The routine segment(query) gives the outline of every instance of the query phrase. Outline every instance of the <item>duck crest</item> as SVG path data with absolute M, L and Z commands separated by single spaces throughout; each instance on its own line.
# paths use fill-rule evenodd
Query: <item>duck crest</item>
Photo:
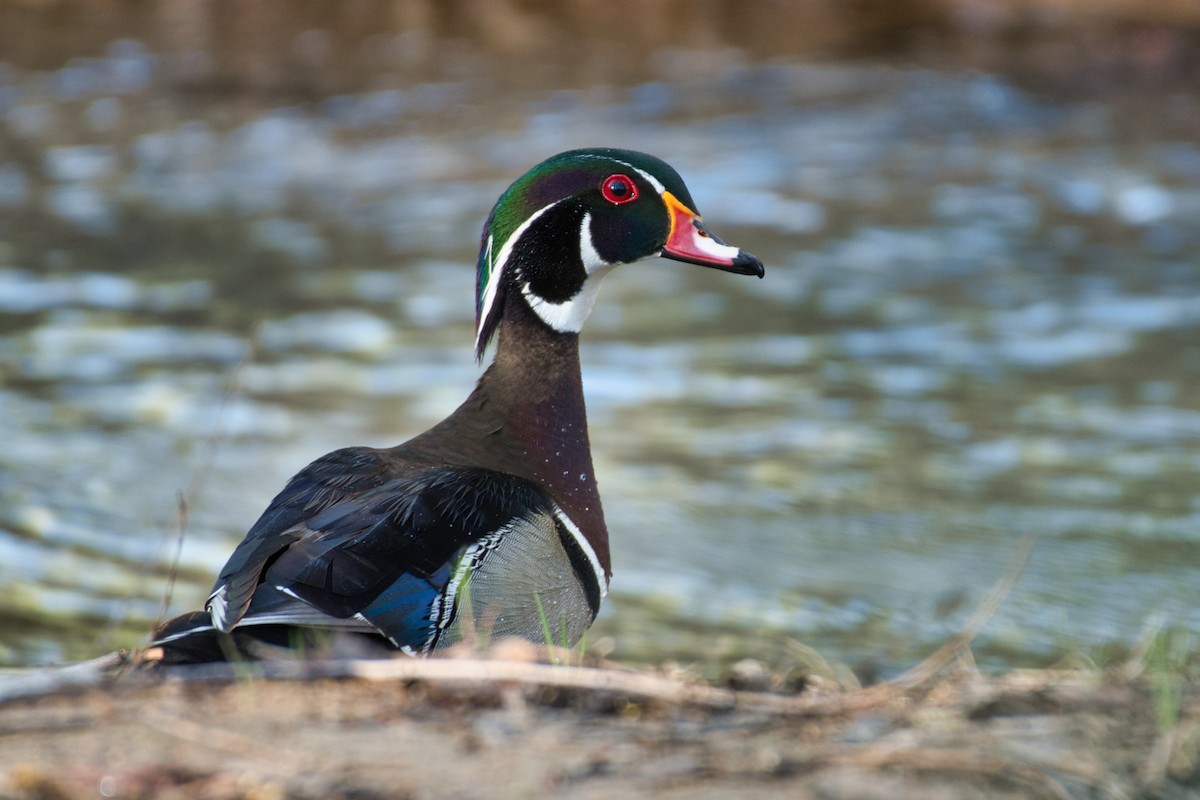
M 638 152 L 597 148 L 559 154 L 534 167 L 502 193 L 484 227 L 476 270 L 476 357 L 481 359 L 491 339 L 498 339 L 494 359 L 463 404 L 435 427 L 393 448 L 349 447 L 323 456 L 293 477 L 250 529 L 222 569 L 203 612 L 188 613 L 166 623 L 155 635 L 167 661 L 220 660 L 233 651 L 252 656 L 265 644 L 289 646 L 317 631 L 364 636 L 413 654 L 425 654 L 469 637 L 473 630 L 543 642 L 547 626 L 572 646 L 596 617 L 611 576 L 609 539 L 592 463 L 577 339 L 603 277 L 614 266 L 656 256 L 762 278 L 760 260 L 719 240 L 704 225 L 680 176 L 661 160 Z

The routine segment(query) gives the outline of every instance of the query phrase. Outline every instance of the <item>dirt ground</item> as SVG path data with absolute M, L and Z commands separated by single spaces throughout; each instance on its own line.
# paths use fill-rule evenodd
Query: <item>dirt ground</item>
M 99 797 L 282 800 L 296 798 L 414 798 L 863 798 L 1200 798 L 1200 687 L 1177 686 L 1166 696 L 1146 675 L 1106 674 L 1093 670 L 1023 673 L 988 679 L 959 662 L 920 677 L 848 692 L 814 678 L 790 694 L 710 686 L 672 676 L 607 668 L 547 665 L 523 660 L 412 660 L 303 662 L 135 669 L 110 658 L 59 672 L 25 672 L 0 678 L 0 798 L 7 800 L 70 800 Z M 758 689 L 771 684 L 749 665 L 733 681 Z

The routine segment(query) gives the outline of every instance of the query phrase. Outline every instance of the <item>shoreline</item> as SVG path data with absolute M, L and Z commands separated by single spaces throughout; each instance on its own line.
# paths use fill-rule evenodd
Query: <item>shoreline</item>
M 176 89 L 217 96 L 269 94 L 305 98 L 390 88 L 408 81 L 458 81 L 479 74 L 503 90 L 550 90 L 566 86 L 627 85 L 728 68 L 732 64 L 883 62 L 940 70 L 991 72 L 1046 91 L 1077 95 L 1155 88 L 1189 88 L 1200 75 L 1200 7 L 1183 3 L 1149 4 L 1123 0 L 1087 4 L 1073 0 L 923 0 L 907 4 L 802 2 L 743 6 L 715 2 L 690 11 L 683 25 L 666 0 L 641 5 L 645 24 L 631 31 L 619 14 L 589 2 L 494 4 L 451 2 L 363 0 L 350 9 L 338 4 L 316 4 L 299 11 L 286 2 L 262 2 L 236 15 L 219 0 L 102 0 L 47 3 L 36 0 L 0 0 L 0 63 L 30 71 L 58 70 L 75 62 L 104 56 L 116 42 L 139 42 L 165 66 L 156 79 Z
M 982 676 L 960 655 L 948 668 L 910 685 L 885 684 L 846 692 L 819 680 L 793 695 L 731 689 L 609 667 L 558 667 L 521 660 L 446 659 L 275 663 L 113 671 L 113 660 L 84 667 L 97 679 L 0 703 L 0 795 L 15 800 L 109 796 L 140 798 L 380 798 L 611 797 L 768 798 L 919 796 L 933 798 L 1014 798 L 1187 797 L 1200 777 L 1200 706 L 1196 684 L 1179 685 L 1174 721 L 1166 725 L 1153 671 L 1059 670 Z

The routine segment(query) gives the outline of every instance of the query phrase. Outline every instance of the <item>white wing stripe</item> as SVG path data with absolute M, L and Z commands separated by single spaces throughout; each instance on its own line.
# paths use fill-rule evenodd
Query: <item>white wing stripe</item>
M 444 593 L 435 597 L 430 607 L 429 616 L 433 629 L 429 638 L 421 645 L 420 652 L 428 653 L 442 633 L 453 621 L 457 595 L 459 590 L 469 578 L 471 573 L 479 564 L 485 555 L 496 547 L 504 536 L 515 527 L 519 519 L 514 519 L 493 532 L 479 539 L 463 552 L 447 585 Z
M 228 586 L 223 584 L 210 595 L 206 603 L 214 628 L 219 631 L 228 633 L 234 627 L 234 623 L 228 620 L 228 603 L 227 598 Z

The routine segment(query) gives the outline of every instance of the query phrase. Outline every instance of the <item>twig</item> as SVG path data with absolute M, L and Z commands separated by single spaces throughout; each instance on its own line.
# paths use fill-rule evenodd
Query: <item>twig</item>
M 24 698 L 46 695 L 65 689 L 97 686 L 112 677 L 112 671 L 128 661 L 128 655 L 120 650 L 97 658 L 60 667 L 24 671 L 0 677 L 0 704 Z
M 428 659 L 393 658 L 389 659 L 286 661 L 265 661 L 240 665 L 253 676 L 270 680 L 353 679 L 368 681 L 414 681 L 435 685 L 499 686 L 516 685 L 534 688 L 552 688 L 610 693 L 644 701 L 717 710 L 748 710 L 782 716 L 826 716 L 846 713 L 886 702 L 886 696 L 869 696 L 867 691 L 820 697 L 779 695 L 733 690 L 685 682 L 650 674 L 584 667 L 565 670 L 551 665 L 512 661 L 495 661 L 472 659 Z M 168 680 L 201 681 L 232 681 L 239 677 L 229 664 L 215 663 L 170 667 L 163 673 Z

